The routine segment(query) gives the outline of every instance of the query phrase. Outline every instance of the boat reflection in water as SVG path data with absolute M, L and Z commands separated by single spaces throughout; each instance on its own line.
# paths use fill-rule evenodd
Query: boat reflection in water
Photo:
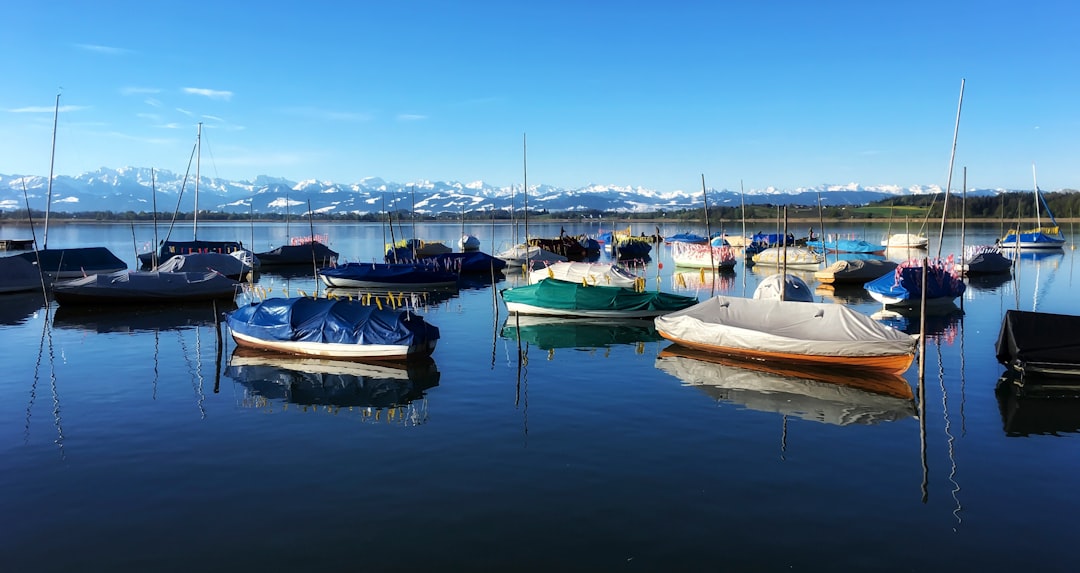
M 992 293 L 997 292 L 1013 281 L 1013 277 L 1012 273 L 994 273 L 988 274 L 967 275 L 966 282 L 969 287 L 978 291 Z
M 503 338 L 525 342 L 544 350 L 552 351 L 560 348 L 583 349 L 609 348 L 613 346 L 639 344 L 661 340 L 651 319 L 619 319 L 615 318 L 599 319 L 520 315 L 510 315 L 504 323 L 501 333 Z
M 867 425 L 913 417 L 916 413 L 911 386 L 900 376 L 840 369 L 822 370 L 785 368 L 759 362 L 740 361 L 672 344 L 660 352 L 655 364 L 657 368 L 681 380 L 684 385 L 694 386 L 717 400 L 740 405 L 753 410 L 796 416 L 805 420 L 843 426 L 857 424 Z
M 221 314 L 236 308 L 235 301 L 218 301 L 216 302 L 195 302 L 172 304 L 121 306 L 77 306 L 63 305 L 56 307 L 53 323 L 57 328 L 73 329 L 101 333 L 133 333 L 192 329 L 204 326 L 214 326 Z
M 1032 435 L 1055 435 L 1080 432 L 1080 386 L 1074 378 L 1065 380 L 1029 375 L 1023 378 L 1015 372 L 1010 370 L 1001 375 L 995 390 L 1005 434 L 1011 437 L 1022 437 Z
M 282 412 L 292 405 L 299 405 L 304 412 L 313 409 L 337 413 L 343 410 L 358 412 L 364 421 L 383 421 L 412 427 L 426 422 L 428 417 L 425 396 L 426 391 L 438 385 L 440 376 L 435 363 L 429 356 L 402 362 L 357 362 L 295 357 L 236 347 L 231 355 L 225 374 L 245 387 L 242 406 L 274 411 L 274 404 L 280 404 Z
M 814 293 L 822 302 L 829 302 L 841 304 L 858 304 L 871 303 L 875 302 L 861 284 L 817 284 Z
M 928 339 L 943 342 L 950 345 L 956 341 L 959 331 L 959 325 L 965 313 L 953 303 L 952 305 L 935 307 L 933 312 L 928 312 L 925 317 L 925 334 Z M 875 312 L 870 317 L 884 324 L 911 335 L 920 334 L 920 314 L 918 309 L 899 307 L 894 307 Z
M 6 294 L 0 295 L 0 325 L 16 325 L 23 324 L 39 310 L 45 306 L 43 294 L 40 289 L 36 292 L 30 292 Z
M 710 272 L 706 268 L 691 270 L 678 270 L 672 274 L 671 287 L 673 292 L 682 293 L 689 291 L 696 295 L 703 291 L 706 295 L 712 292 L 719 293 L 731 293 L 735 291 L 737 284 L 736 271 L 732 269 L 722 269 Z

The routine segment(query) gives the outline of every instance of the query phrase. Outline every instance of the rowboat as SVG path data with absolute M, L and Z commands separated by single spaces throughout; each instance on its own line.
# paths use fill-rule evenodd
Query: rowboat
M 854 368 L 888 372 L 899 375 L 908 369 L 914 358 L 916 338 L 880 324 L 868 317 L 842 305 L 716 296 L 691 307 L 658 317 L 654 321 L 659 335 L 682 346 L 737 358 L 764 361 L 779 361 L 803 365 Z

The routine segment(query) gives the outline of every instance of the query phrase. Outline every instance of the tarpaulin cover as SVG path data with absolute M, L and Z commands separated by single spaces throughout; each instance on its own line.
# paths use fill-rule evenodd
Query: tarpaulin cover
M 501 290 L 504 301 L 545 308 L 567 310 L 610 310 L 633 311 L 658 310 L 663 311 L 684 309 L 698 302 L 696 298 L 664 292 L 653 291 L 639 292 L 629 288 L 604 286 L 583 286 L 579 283 L 547 279 L 535 284 Z
M 290 245 L 283 245 L 273 250 L 256 255 L 263 265 L 286 265 L 315 264 L 326 265 L 333 264 L 339 254 L 317 240 L 306 244 Z
M 363 304 L 359 301 L 304 298 L 273 298 L 237 309 L 228 315 L 227 321 L 229 328 L 236 332 L 263 340 L 293 342 L 298 341 L 322 343 L 395 345 L 422 345 L 439 338 L 439 329 L 425 322 L 423 318 L 408 311 L 381 309 Z
M 457 277 L 455 273 L 440 269 L 432 265 L 416 264 L 360 263 L 355 262 L 319 270 L 319 274 L 335 279 L 341 279 L 347 281 L 378 282 L 404 285 L 415 284 L 425 284 L 439 282 L 455 282 Z
M 214 272 L 161 272 L 157 271 L 135 272 L 120 271 L 115 273 L 105 273 L 54 283 L 53 288 L 56 299 L 63 304 L 68 302 L 135 303 L 148 301 L 177 300 L 207 300 L 217 298 L 230 298 L 234 296 L 238 285 L 236 281 Z
M 842 305 L 717 296 L 692 307 L 656 318 L 654 322 L 658 331 L 669 338 L 712 346 L 787 354 L 845 357 L 890 356 L 914 353 L 915 339 Z
M 1064 372 L 1073 371 L 1080 375 L 1080 316 L 1053 314 L 1030 311 L 1008 310 L 1004 318 L 995 347 L 997 358 L 1001 363 L 1011 367 L 1041 369 L 1048 368 Z
M 868 291 L 890 297 L 913 301 L 920 300 L 922 296 L 922 266 L 913 264 L 903 263 L 894 272 L 882 276 L 865 284 L 864 288 Z M 951 300 L 963 294 L 966 287 L 962 280 L 952 271 L 941 264 L 931 261 L 927 269 L 927 280 L 926 299 L 933 299 L 946 297 Z
M 413 264 L 417 263 L 436 267 L 445 270 L 463 273 L 489 273 L 493 270 L 501 272 L 507 265 L 506 261 L 478 251 L 469 252 L 436 254 L 415 259 L 398 259 L 398 262 Z M 387 262 L 393 260 L 387 255 Z
M 127 269 L 127 264 L 117 257 L 105 247 L 85 247 L 81 248 L 49 249 L 21 253 L 16 255 L 35 265 L 39 259 L 43 272 L 51 273 L 58 272 L 65 273 L 81 271 L 88 275 L 98 272 L 110 272 L 118 270 Z

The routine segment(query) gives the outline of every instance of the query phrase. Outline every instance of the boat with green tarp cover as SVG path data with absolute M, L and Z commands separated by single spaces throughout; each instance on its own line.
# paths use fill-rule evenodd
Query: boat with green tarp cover
M 546 279 L 538 283 L 502 290 L 501 294 L 509 312 L 520 314 L 594 318 L 646 318 L 659 316 L 698 304 L 697 298 L 658 291 L 641 291 L 630 288 L 602 286 L 586 286 L 582 284 L 550 279 Z

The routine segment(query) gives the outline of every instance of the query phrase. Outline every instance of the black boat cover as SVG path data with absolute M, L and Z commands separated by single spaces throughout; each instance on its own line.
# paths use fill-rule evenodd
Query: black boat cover
M 999 362 L 1022 373 L 1035 372 L 1057 375 L 1080 376 L 1080 316 L 1044 313 L 1031 311 L 1008 310 L 1003 321 L 995 349 Z

